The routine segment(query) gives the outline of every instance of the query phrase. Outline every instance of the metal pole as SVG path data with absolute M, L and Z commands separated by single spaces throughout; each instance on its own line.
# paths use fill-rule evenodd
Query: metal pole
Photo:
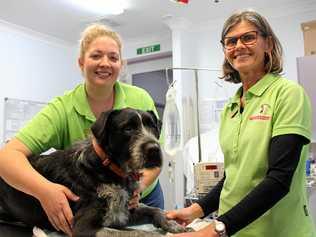
M 201 143 L 200 129 L 199 112 L 199 94 L 198 77 L 198 73 L 197 69 L 194 70 L 195 74 L 195 81 L 196 99 L 196 113 L 197 123 L 198 145 L 198 152 L 199 164 L 202 160 Z

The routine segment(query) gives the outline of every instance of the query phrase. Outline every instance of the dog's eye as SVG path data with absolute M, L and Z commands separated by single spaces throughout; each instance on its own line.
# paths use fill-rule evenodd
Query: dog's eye
M 155 124 L 152 119 L 148 117 L 144 117 L 143 120 L 143 125 L 146 127 L 155 127 Z
M 140 125 L 138 117 L 134 116 L 136 117 L 130 118 L 124 125 L 123 123 L 122 129 L 123 127 L 123 131 L 128 132 L 132 132 L 138 129 Z
M 124 129 L 125 132 L 132 132 L 136 130 L 137 128 L 138 127 L 132 124 L 130 124 L 124 127 Z
M 129 132 L 133 131 L 134 129 L 135 128 L 128 126 L 130 127 L 126 127 L 125 126 L 124 131 Z

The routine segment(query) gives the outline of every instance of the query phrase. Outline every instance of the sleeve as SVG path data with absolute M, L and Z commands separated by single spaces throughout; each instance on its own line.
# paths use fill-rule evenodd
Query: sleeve
M 279 92 L 278 96 L 274 110 L 273 119 L 273 126 L 272 137 L 284 134 L 296 134 L 301 135 L 309 139 L 311 138 L 311 106 L 310 101 L 308 97 L 302 87 L 296 84 L 292 83 L 287 83 Z
M 225 223 L 229 235 L 232 235 L 255 220 L 276 204 L 280 200 L 289 192 L 291 181 L 300 159 L 300 154 L 304 144 L 308 143 L 308 139 L 302 136 L 293 134 L 289 134 L 272 137 L 269 152 L 268 170 L 266 176 L 251 192 L 229 211 L 218 217 L 219 220 Z
M 64 109 L 61 102 L 56 98 L 51 102 L 47 105 L 28 122 L 16 135 L 16 138 L 26 145 L 32 152 L 34 154 L 39 154 L 46 151 L 51 148 L 60 149 L 62 148 L 62 138 L 66 119 L 65 117 Z

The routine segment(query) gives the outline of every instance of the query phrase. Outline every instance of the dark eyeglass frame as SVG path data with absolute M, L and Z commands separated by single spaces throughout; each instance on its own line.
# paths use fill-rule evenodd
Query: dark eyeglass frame
M 249 31 L 244 33 L 241 35 L 237 37 L 224 37 L 224 39 L 220 41 L 224 49 L 225 48 L 227 50 L 231 50 L 235 48 L 238 42 L 238 40 L 240 40 L 242 44 L 247 45 L 252 45 L 256 44 L 258 37 L 259 32 L 256 30 L 252 30 L 254 31 Z M 246 36 L 250 33 L 255 33 L 255 38 L 253 42 L 247 43 L 243 42 L 245 41 L 245 36 Z M 230 47 L 226 45 L 225 44 L 225 40 L 228 39 L 234 40 L 234 45 Z

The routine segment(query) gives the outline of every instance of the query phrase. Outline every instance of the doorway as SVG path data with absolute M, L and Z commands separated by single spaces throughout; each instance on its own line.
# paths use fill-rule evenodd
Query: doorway
M 132 75 L 132 84 L 136 86 L 140 87 L 146 90 L 152 97 L 155 103 L 156 108 L 159 115 L 159 118 L 162 119 L 166 101 L 165 98 L 168 88 L 168 84 L 166 80 L 166 78 L 165 69 L 161 70 L 153 71 L 150 72 L 138 73 Z M 169 77 L 172 82 L 172 73 Z

